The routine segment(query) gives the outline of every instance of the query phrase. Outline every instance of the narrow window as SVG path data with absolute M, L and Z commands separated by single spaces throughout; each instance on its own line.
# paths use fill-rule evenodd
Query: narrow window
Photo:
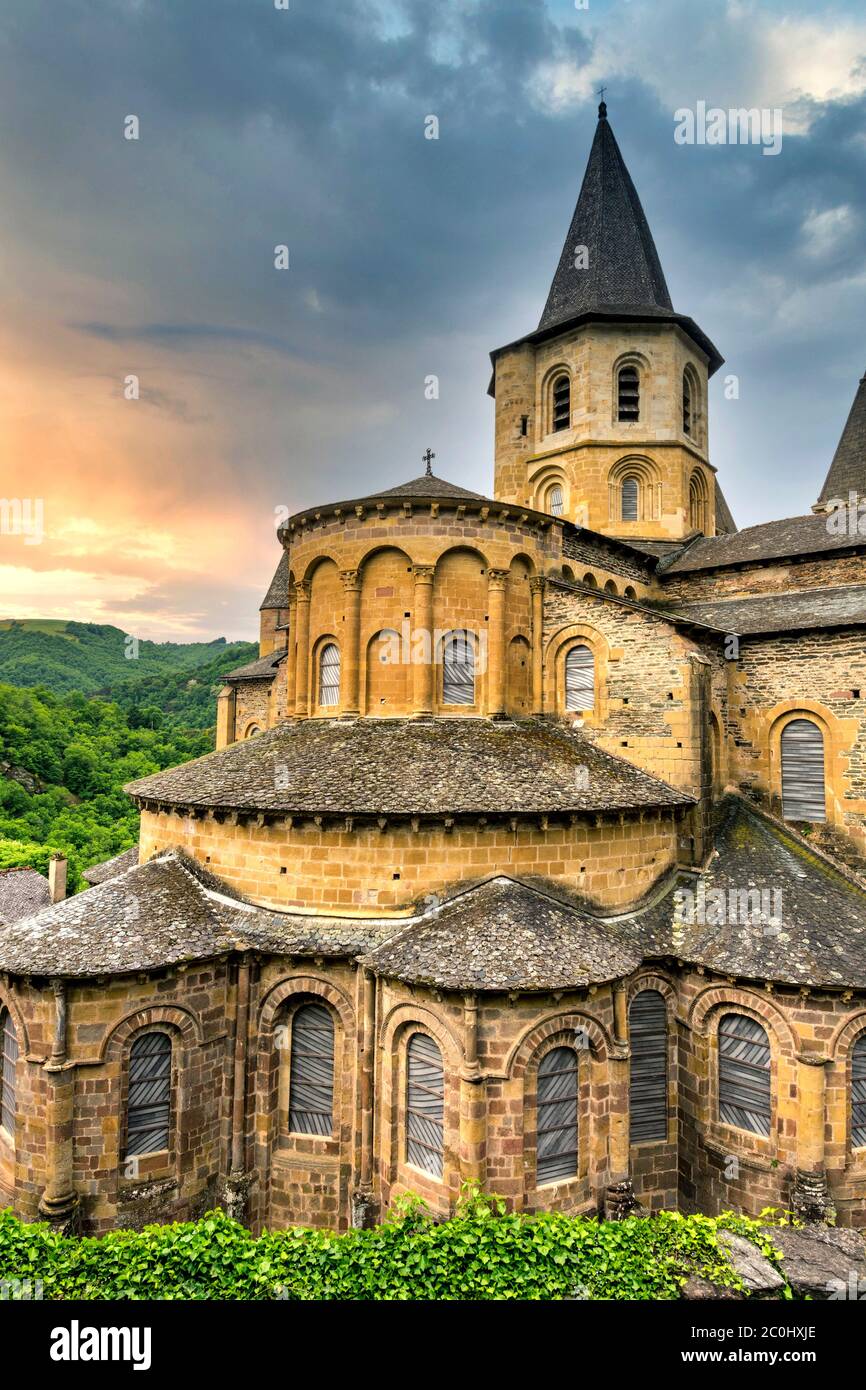
M 0 1123 L 10 1136 L 14 1135 L 16 1114 L 16 1082 L 17 1064 L 19 1053 L 18 1042 L 11 1014 L 8 1010 L 4 1010 L 0 1019 L 2 1030 L 2 1078 L 0 1078 Z
M 767 1137 L 770 1133 L 771 1106 L 770 1049 L 767 1033 L 761 1025 L 746 1015 L 727 1014 L 720 1021 L 718 1038 L 719 1054 L 719 1119 L 730 1125 Z
M 289 1107 L 289 1128 L 291 1132 L 331 1137 L 333 1132 L 334 1049 L 334 1027 L 330 1011 L 323 1005 L 309 1004 L 298 1009 L 292 1020 Z
M 443 644 L 443 705 L 473 705 L 475 701 L 475 655 L 473 638 L 469 632 L 457 631 L 446 635 Z
M 327 643 L 322 650 L 320 660 L 320 674 L 319 705 L 323 707 L 335 707 L 339 704 L 340 686 L 340 655 L 338 646 L 333 643 Z
M 549 513 L 555 516 L 560 516 L 563 514 L 564 504 L 563 493 L 561 485 L 555 483 L 548 493 L 548 508 Z
M 635 589 L 631 586 L 626 586 L 624 593 L 624 597 L 632 601 L 637 601 L 637 597 Z
M 646 988 L 636 995 L 631 1004 L 629 1013 L 630 1069 L 630 1140 L 632 1144 L 666 1139 L 668 1122 L 667 1079 L 667 1015 L 665 1002 L 661 992 Z
M 574 1177 L 578 1171 L 578 1055 L 572 1048 L 557 1048 L 543 1056 L 538 1069 L 537 1123 L 537 1185 Z
M 590 712 L 594 711 L 594 692 L 595 680 L 593 652 L 585 645 L 578 645 L 571 648 L 567 654 L 565 666 L 566 710 Z
M 683 430 L 686 435 L 690 435 L 692 430 L 692 396 L 690 379 L 687 370 L 683 375 L 683 397 L 682 401 L 683 415 Z
M 410 1038 L 407 1050 L 407 1161 L 417 1168 L 438 1178 L 442 1178 L 444 1155 L 444 1074 L 441 1054 L 434 1040 L 425 1034 L 417 1033 Z
M 794 821 L 824 822 L 826 818 L 824 772 L 824 744 L 822 730 L 808 719 L 796 719 L 785 725 L 781 740 L 782 784 L 782 806 L 784 819 Z
M 689 520 L 691 529 L 706 533 L 706 516 L 705 495 L 700 475 L 694 474 L 690 480 L 689 489 Z
M 621 483 L 621 520 L 626 521 L 638 521 L 639 505 L 639 487 L 638 480 L 634 477 L 626 477 Z
M 852 1052 L 852 1146 L 856 1148 L 866 1147 L 866 1035 L 862 1035 L 857 1041 Z
M 618 420 L 626 422 L 635 422 L 639 420 L 640 400 L 640 390 L 638 369 L 632 365 L 627 365 L 620 368 L 618 375 Z
M 568 376 L 563 374 L 554 381 L 552 394 L 553 408 L 552 424 L 554 433 L 570 427 L 570 382 Z
M 151 1032 L 136 1037 L 130 1050 L 129 1079 L 127 1105 L 127 1156 L 146 1154 L 168 1149 L 170 1140 L 171 1068 L 172 1046 L 170 1037 L 162 1032 Z

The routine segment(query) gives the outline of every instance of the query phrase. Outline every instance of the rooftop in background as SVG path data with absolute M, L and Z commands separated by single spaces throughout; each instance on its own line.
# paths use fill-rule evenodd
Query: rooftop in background
M 139 846 L 137 844 L 109 859 L 93 866 L 84 871 L 82 876 L 89 885 L 95 886 L 106 882 L 138 864 L 139 860 Z
M 816 588 L 790 593 L 774 593 L 736 599 L 678 604 L 658 609 L 673 619 L 683 619 L 710 626 L 729 634 L 744 635 L 866 625 L 866 585 L 845 586 Z
M 866 373 L 860 380 L 848 418 L 818 500 L 817 506 L 825 506 L 834 501 L 840 501 L 847 505 L 850 492 L 861 498 L 866 498 Z
M 9 924 L 39 911 L 50 903 L 50 889 L 48 879 L 32 867 L 13 867 L 0 871 L 0 924 Z
M 847 528 L 839 534 L 828 530 L 828 514 L 810 514 L 804 516 L 768 522 L 744 529 L 734 534 L 695 539 L 670 565 L 661 564 L 664 575 L 760 562 L 774 559 L 866 548 L 866 535 L 848 535 Z

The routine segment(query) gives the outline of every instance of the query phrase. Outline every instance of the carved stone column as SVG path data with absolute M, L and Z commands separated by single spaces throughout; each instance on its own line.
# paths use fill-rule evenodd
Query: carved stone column
M 531 656 L 532 678 L 532 714 L 541 715 L 544 709 L 543 690 L 543 605 L 546 582 L 543 576 L 534 576 L 529 581 L 531 596 L 532 624 L 532 652 Z
M 375 1224 L 376 1204 L 374 1196 L 374 1077 L 376 998 L 376 980 L 371 971 L 364 969 L 362 979 L 362 998 L 360 1052 L 360 1164 L 358 1186 L 352 1196 L 352 1225 L 357 1228 L 366 1228 Z
M 309 668 L 310 664 L 309 643 L 310 601 L 310 584 L 303 580 L 295 585 L 296 600 L 297 638 L 294 711 L 298 717 L 306 717 L 309 712 Z
M 487 714 L 495 717 L 505 716 L 506 696 L 505 640 L 507 570 L 488 569 L 488 622 L 487 645 Z
M 297 638 L 297 596 L 294 584 L 289 592 L 287 644 L 285 712 L 289 717 L 295 714 L 296 680 L 297 652 L 296 642 Z
M 413 678 L 413 714 L 430 716 L 433 711 L 433 688 L 435 653 L 433 649 L 433 592 L 434 566 L 415 565 L 413 569 L 414 587 L 413 637 L 412 646 Z M 419 634 L 423 634 L 423 643 Z
M 340 575 L 344 588 L 344 631 L 342 661 L 342 684 L 341 697 L 342 713 L 347 716 L 360 714 L 360 631 L 361 609 L 361 578 L 359 570 L 344 570 Z
M 46 1186 L 39 1203 L 39 1215 L 65 1234 L 73 1231 L 76 1225 L 78 1202 L 73 1183 L 73 1121 L 74 1069 L 67 1060 L 67 998 L 65 980 L 57 979 L 52 981 L 55 1017 L 54 1036 L 51 1055 L 44 1067 L 49 1090 L 47 1111 Z
M 478 1062 L 478 1019 L 477 998 L 473 993 L 464 996 L 464 1061 L 460 1076 L 459 1139 L 459 1157 L 461 1180 L 465 1182 L 476 1182 L 483 1186 L 486 1175 L 487 1111 L 486 1084 Z
M 803 1052 L 797 1059 L 798 1068 L 797 1167 L 793 1186 L 792 1207 L 800 1218 L 807 1221 L 827 1221 L 835 1214 L 829 1192 L 825 1162 L 826 1086 L 825 1081 L 829 1058 Z

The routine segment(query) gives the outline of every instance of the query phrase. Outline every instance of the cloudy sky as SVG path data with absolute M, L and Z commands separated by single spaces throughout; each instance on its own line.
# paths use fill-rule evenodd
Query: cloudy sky
M 0 37 L 0 496 L 44 500 L 44 542 L 0 534 L 0 616 L 55 616 L 114 623 L 147 638 L 176 639 L 253 636 L 261 597 L 277 561 L 274 514 L 414 477 L 430 444 L 440 474 L 482 492 L 492 488 L 492 404 L 486 395 L 490 350 L 536 326 L 569 222 L 595 126 L 598 84 L 606 83 L 610 118 L 653 229 L 676 309 L 694 316 L 728 359 L 710 399 L 711 452 L 739 526 L 806 512 L 816 498 L 866 359 L 866 16 L 861 2 L 631 0 L 409 0 L 288 0 L 162 0 L 30 0 L 2 7 Z M 784 147 L 775 158 L 755 147 L 677 145 L 673 112 L 703 100 L 709 105 L 782 108 Z M 721 376 L 739 376 L 740 399 L 723 399 Z M 439 401 L 424 399 L 427 375 L 440 377 Z M 289 247 L 289 270 L 274 268 L 276 245 Z M 439 118 L 439 140 L 424 139 L 426 116 Z M 138 117 L 139 139 L 123 138 L 128 116 Z M 140 380 L 139 400 L 125 398 L 127 377 Z

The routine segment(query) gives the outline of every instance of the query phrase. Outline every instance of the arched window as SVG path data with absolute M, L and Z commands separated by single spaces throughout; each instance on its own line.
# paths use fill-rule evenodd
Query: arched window
M 594 693 L 595 683 L 594 658 L 591 649 L 584 644 L 573 646 L 567 653 L 565 664 L 565 678 L 566 710 L 590 712 L 594 711 Z
M 563 373 L 554 380 L 552 391 L 552 428 L 555 433 L 570 427 L 570 384 L 569 377 Z
M 289 1128 L 290 1132 L 331 1137 L 333 1132 L 334 1049 L 334 1027 L 330 1011 L 322 1004 L 312 1003 L 299 1008 L 292 1018 L 289 1096 Z
M 426 1034 L 416 1033 L 410 1039 L 407 1050 L 407 1161 L 417 1168 L 438 1178 L 442 1178 L 444 1155 L 444 1072 L 441 1054 L 434 1040 Z
M 706 534 L 708 527 L 707 493 L 704 479 L 699 472 L 695 471 L 690 478 L 689 487 L 689 523 L 691 528 Z
M 253 724 L 246 730 L 246 738 L 251 738 L 258 735 L 262 732 L 260 726 Z
M 444 705 L 471 705 L 475 703 L 475 653 L 473 636 L 468 632 L 460 630 L 446 634 L 443 643 L 443 690 L 442 701 Z
M 10 1136 L 14 1135 L 16 1114 L 16 1077 L 19 1052 L 18 1042 L 13 1020 L 9 1010 L 3 1010 L 0 1014 L 0 1029 L 2 1029 L 2 1077 L 0 1077 L 0 1125 Z
M 656 989 L 643 989 L 632 1001 L 629 1012 L 630 1072 L 630 1140 L 632 1144 L 667 1139 L 668 1122 L 667 1075 L 667 1014 L 664 996 Z
M 557 1048 L 544 1055 L 538 1069 L 537 1116 L 537 1185 L 574 1177 L 578 1171 L 578 1098 L 579 1084 L 577 1052 L 571 1048 Z
M 559 516 L 563 515 L 564 505 L 563 491 L 561 485 L 557 483 L 550 488 L 547 495 L 547 511 L 554 516 Z
M 322 649 L 320 659 L 319 705 L 323 707 L 335 707 L 339 704 L 340 692 L 340 654 L 339 649 L 335 643 L 327 643 Z
M 766 1137 L 770 1135 L 771 1105 L 770 1049 L 768 1035 L 762 1025 L 745 1015 L 730 1013 L 720 1020 L 718 1038 L 719 1064 L 719 1117 L 725 1123 Z
M 618 419 L 622 422 L 635 422 L 639 420 L 640 406 L 640 387 L 638 370 L 636 366 L 628 364 L 620 368 L 618 374 Z
M 637 595 L 635 589 L 631 586 L 626 586 L 624 593 L 624 597 L 629 600 L 635 602 L 637 601 Z
M 618 595 L 618 592 L 616 584 L 611 578 L 604 584 L 604 591 L 609 594 L 614 595 Z
M 626 521 L 635 521 L 639 519 L 639 480 L 633 476 L 627 476 L 622 481 L 620 490 L 621 506 L 621 520 Z
M 785 726 L 781 739 L 782 786 L 782 812 L 785 819 L 795 821 L 824 822 L 826 818 L 824 770 L 824 743 L 822 730 L 809 719 L 794 719 Z
M 168 1149 L 170 1142 L 172 1042 L 165 1032 L 149 1032 L 138 1036 L 133 1042 L 130 1051 L 127 1105 L 127 1129 L 126 1156 L 132 1156 L 152 1153 Z
M 683 372 L 682 393 L 683 432 L 689 436 L 692 432 L 692 390 L 691 383 L 688 371 Z
M 591 588 L 598 588 L 597 580 L 594 574 L 589 572 L 583 575 L 582 583 Z
M 855 1044 L 852 1053 L 852 1146 L 856 1148 L 866 1147 L 866 1035 L 862 1035 Z

